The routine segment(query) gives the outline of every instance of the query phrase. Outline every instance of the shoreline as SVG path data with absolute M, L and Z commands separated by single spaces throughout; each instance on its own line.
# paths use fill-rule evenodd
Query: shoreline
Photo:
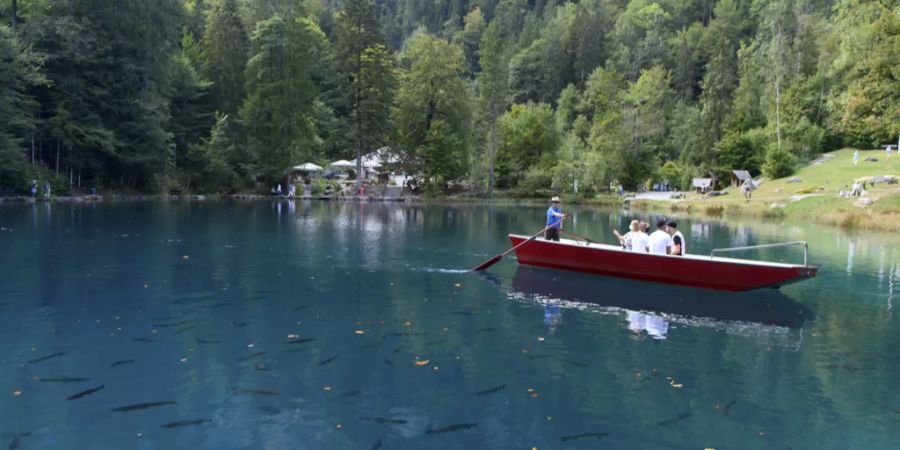
M 691 200 L 665 201 L 605 196 L 591 199 L 579 198 L 563 198 L 564 204 L 615 207 L 650 213 L 670 214 L 719 220 L 730 218 L 749 218 L 774 221 L 789 220 L 803 220 L 847 230 L 866 230 L 886 232 L 900 231 L 900 211 L 873 211 L 867 208 L 857 208 L 851 211 L 829 208 L 815 208 L 793 212 L 790 208 L 771 208 L 760 202 L 739 203 L 710 200 Z M 172 202 L 239 201 L 282 201 L 291 199 L 259 194 L 222 194 L 152 195 L 138 194 L 132 195 L 116 194 L 112 195 L 92 195 L 54 196 L 49 199 L 24 196 L 0 196 L 0 204 L 73 203 L 117 203 L 154 201 Z M 363 203 L 424 204 L 490 204 L 531 206 L 544 205 L 546 200 L 538 198 L 523 198 L 499 196 L 493 198 L 473 197 L 359 197 L 355 196 L 341 197 L 307 196 L 292 199 L 302 201 L 329 201 Z

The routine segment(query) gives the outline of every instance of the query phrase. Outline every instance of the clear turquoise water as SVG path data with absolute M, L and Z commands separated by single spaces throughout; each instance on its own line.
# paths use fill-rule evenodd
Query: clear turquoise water
M 679 220 L 693 253 L 707 253 L 712 247 L 805 239 L 811 242 L 811 261 L 821 267 L 817 279 L 777 290 L 734 295 L 523 268 L 509 257 L 483 277 L 463 271 L 509 246 L 505 233 L 540 230 L 544 208 L 523 207 L 244 202 L 240 203 L 53 205 L 6 205 L 0 212 L 0 448 L 41 449 L 359 449 L 778 448 L 897 448 L 900 397 L 895 388 L 900 325 L 891 308 L 900 246 L 892 235 L 853 234 L 803 224 L 743 223 Z M 574 232 L 601 239 L 633 218 L 629 212 L 575 208 Z M 756 256 L 797 261 L 799 252 L 778 251 Z

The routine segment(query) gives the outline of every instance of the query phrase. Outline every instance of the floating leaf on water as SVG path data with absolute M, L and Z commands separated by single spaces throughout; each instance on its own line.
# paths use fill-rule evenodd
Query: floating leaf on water
M 455 282 L 454 287 L 458 288 L 462 287 L 462 284 L 460 283 L 456 283 Z
M 183 260 L 187 260 L 189 259 L 189 255 L 183 255 L 182 258 Z
M 363 330 L 357 330 L 356 329 L 355 334 L 360 335 L 364 334 L 366 332 Z
M 428 364 L 429 364 L 430 360 L 416 360 L 418 361 L 414 361 L 414 364 L 418 366 L 424 366 Z
M 540 336 L 536 338 L 540 342 L 541 342 L 545 341 L 545 338 Z

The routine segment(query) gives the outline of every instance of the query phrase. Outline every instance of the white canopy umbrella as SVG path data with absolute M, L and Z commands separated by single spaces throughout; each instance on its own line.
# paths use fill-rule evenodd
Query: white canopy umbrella
M 334 168 L 347 169 L 351 169 L 356 167 L 356 164 L 352 162 L 345 160 L 337 160 L 339 161 L 332 162 L 329 166 Z
M 378 162 L 374 160 L 369 160 L 371 161 L 365 161 L 363 162 L 363 166 L 369 169 L 373 169 L 380 168 L 382 165 Z
M 320 171 L 323 169 L 322 167 L 312 163 L 307 163 L 299 165 L 293 167 L 293 169 L 297 171 L 314 172 Z

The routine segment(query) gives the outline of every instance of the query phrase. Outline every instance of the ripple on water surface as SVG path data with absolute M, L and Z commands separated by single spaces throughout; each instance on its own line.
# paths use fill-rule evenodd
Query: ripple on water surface
M 803 239 L 810 241 L 812 262 L 820 266 L 818 278 L 777 291 L 725 294 L 519 267 L 511 256 L 479 275 L 467 269 L 508 248 L 507 232 L 525 233 L 541 228 L 543 213 L 539 208 L 464 206 L 262 202 L 256 203 L 45 205 L 0 205 L 0 249 L 6 276 L 0 279 L 0 444 L 9 448 L 360 448 L 891 448 L 900 436 L 894 424 L 900 415 L 900 395 L 893 390 L 897 359 L 892 357 L 900 331 L 892 311 L 899 247 L 892 236 L 858 236 L 805 224 L 723 223 L 679 219 L 695 253 L 718 247 Z M 572 232 L 601 238 L 632 219 L 628 212 L 578 208 Z M 780 260 L 802 256 L 780 251 L 749 256 Z

